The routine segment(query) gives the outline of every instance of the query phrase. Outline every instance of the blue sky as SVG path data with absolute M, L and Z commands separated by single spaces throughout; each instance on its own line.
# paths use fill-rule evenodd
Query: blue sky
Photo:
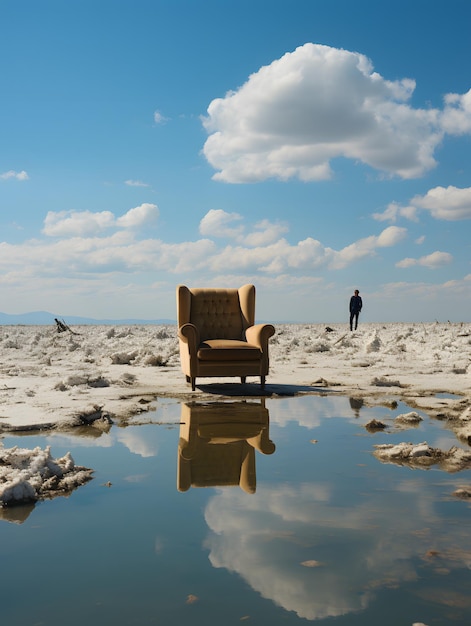
M 0 0 L 0 147 L 0 310 L 9 314 L 41 310 L 99 318 L 175 318 L 175 285 L 236 287 L 253 281 L 258 291 L 257 317 L 266 321 L 347 322 L 349 297 L 357 287 L 364 299 L 363 321 L 469 321 L 471 306 L 470 224 L 471 212 L 471 3 L 467 0 L 414 0 L 387 2 L 339 0 L 55 0 Z

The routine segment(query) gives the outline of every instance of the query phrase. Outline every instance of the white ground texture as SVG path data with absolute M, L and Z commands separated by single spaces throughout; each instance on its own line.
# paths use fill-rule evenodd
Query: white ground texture
M 180 369 L 179 350 L 175 325 L 81 326 L 59 333 L 55 326 L 0 326 L 0 438 L 3 432 L 54 429 L 70 429 L 82 425 L 105 429 L 111 424 L 143 414 L 158 396 L 181 398 L 185 401 L 243 397 L 324 394 L 345 395 L 368 406 L 404 400 L 407 404 L 436 418 L 445 420 L 463 444 L 471 445 L 471 324 L 433 323 L 365 323 L 352 333 L 342 324 L 330 327 L 319 324 L 276 324 L 276 334 L 270 341 L 270 373 L 263 393 L 256 377 L 242 385 L 238 379 L 197 379 L 197 389 L 193 393 Z M 7 487 L 10 491 L 15 452 L 5 450 L 0 441 L 0 507 Z M 45 465 L 60 462 L 42 454 L 43 479 L 48 480 Z M 41 466 L 37 451 L 30 451 L 30 462 Z M 84 472 L 85 468 L 75 469 L 72 463 L 68 480 L 72 482 L 74 473 Z M 23 451 L 23 472 L 28 464 L 25 459 L 29 455 Z M 8 469 L 12 471 L 9 482 L 4 478 Z M 35 497 L 41 498 L 39 487 Z

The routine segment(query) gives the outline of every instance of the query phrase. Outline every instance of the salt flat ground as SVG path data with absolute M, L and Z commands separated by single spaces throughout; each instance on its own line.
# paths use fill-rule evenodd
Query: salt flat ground
M 0 326 L 0 431 L 39 428 L 64 428 L 105 417 L 118 421 L 143 412 L 151 401 L 160 396 L 178 397 L 186 400 L 216 398 L 223 396 L 262 396 L 257 378 L 250 379 L 242 386 L 237 379 L 198 379 L 196 392 L 192 392 L 180 369 L 178 342 L 174 325 L 150 325 L 110 326 L 74 326 L 71 332 L 58 333 L 55 326 Z M 346 395 L 366 403 L 385 403 L 400 399 L 433 415 L 456 421 L 456 427 L 465 440 L 471 426 L 471 385 L 470 372 L 471 350 L 471 323 L 365 323 L 352 333 L 343 323 L 329 328 L 322 324 L 276 324 L 276 334 L 270 341 L 270 370 L 264 395 L 293 395 L 305 393 L 330 393 Z

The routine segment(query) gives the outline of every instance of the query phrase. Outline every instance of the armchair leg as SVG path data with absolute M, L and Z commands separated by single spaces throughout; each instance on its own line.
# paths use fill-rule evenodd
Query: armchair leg
M 244 384 L 245 384 L 246 380 L 246 376 L 242 376 L 241 379 L 241 383 Z
M 265 376 L 261 376 L 261 388 L 264 389 L 265 387 L 265 381 L 266 377 Z
M 195 391 L 196 383 L 196 379 L 195 377 L 191 377 L 187 375 L 185 376 L 187 384 L 191 384 L 192 391 Z

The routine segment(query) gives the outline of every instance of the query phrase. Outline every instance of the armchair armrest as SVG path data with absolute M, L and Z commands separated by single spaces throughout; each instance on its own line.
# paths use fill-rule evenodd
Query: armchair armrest
M 196 326 L 190 323 L 187 323 L 178 328 L 178 336 L 181 342 L 187 344 L 190 360 L 196 362 L 197 351 L 200 341 L 200 335 L 199 331 Z
M 264 352 L 268 352 L 268 342 L 269 338 L 275 334 L 275 329 L 273 325 L 269 324 L 257 324 L 247 328 L 246 331 L 246 338 L 248 342 L 257 346 Z
M 199 331 L 196 326 L 190 323 L 187 323 L 178 328 L 178 335 L 179 339 L 188 344 L 191 351 L 191 346 L 197 347 L 200 344 Z
M 269 437 L 267 428 L 263 428 L 259 435 L 247 439 L 247 442 L 253 447 L 263 454 L 268 455 L 273 454 L 276 448 L 275 444 L 273 442 Z

